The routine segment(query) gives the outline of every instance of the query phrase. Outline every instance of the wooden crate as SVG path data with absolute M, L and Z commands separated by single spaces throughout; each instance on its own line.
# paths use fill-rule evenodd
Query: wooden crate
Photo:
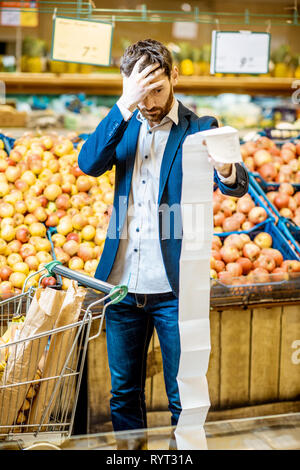
M 226 419 L 262 415 L 273 413 L 277 414 L 290 411 L 300 411 L 300 304 L 296 305 L 279 305 L 262 308 L 258 305 L 246 309 L 238 308 L 212 310 L 210 314 L 211 332 L 211 353 L 207 375 L 211 404 L 208 420 Z M 110 421 L 110 375 L 107 360 L 105 330 L 99 338 L 89 344 L 88 364 L 89 414 L 90 432 L 98 432 L 102 430 L 103 423 Z M 161 354 L 157 336 L 155 333 L 149 346 L 146 386 L 147 408 L 149 412 L 166 414 L 168 406 L 164 383 Z M 167 425 L 165 416 L 162 423 L 157 420 L 157 425 Z
M 27 119 L 27 113 L 25 112 L 11 111 L 5 111 L 0 109 L 0 128 L 5 127 L 26 127 Z

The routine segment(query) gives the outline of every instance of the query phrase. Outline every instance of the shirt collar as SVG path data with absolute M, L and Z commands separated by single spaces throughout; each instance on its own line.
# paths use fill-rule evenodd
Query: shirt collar
M 169 120 L 173 121 L 176 125 L 178 125 L 179 119 L 178 114 L 178 110 L 179 104 L 177 100 L 177 99 L 174 98 L 174 101 L 172 106 L 169 112 L 158 125 L 158 126 L 162 124 L 163 124 Z M 139 111 L 137 114 L 136 119 L 140 121 L 141 122 L 143 122 L 148 121 L 144 117 Z

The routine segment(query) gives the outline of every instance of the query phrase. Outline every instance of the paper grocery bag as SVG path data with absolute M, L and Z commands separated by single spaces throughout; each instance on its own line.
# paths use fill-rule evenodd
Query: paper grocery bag
M 70 350 L 74 343 L 77 328 L 73 327 L 62 332 L 54 333 L 51 337 L 50 344 L 46 356 L 42 374 L 42 378 L 58 377 L 62 372 Z M 32 407 L 28 419 L 28 424 L 40 424 L 43 417 L 43 424 L 47 424 L 57 396 L 60 392 L 60 387 L 58 387 L 54 395 L 52 396 L 58 379 L 54 378 L 41 382 L 38 392 L 34 399 Z M 57 328 L 75 323 L 78 321 L 86 290 L 77 286 L 77 282 L 71 281 L 54 328 Z M 74 382 L 74 376 L 68 380 L 73 384 Z M 39 428 L 30 426 L 29 430 L 35 430 Z M 45 415 L 43 416 L 49 404 L 50 402 L 50 406 Z M 71 387 L 67 386 L 69 394 L 71 391 Z M 76 354 L 76 344 L 74 354 Z M 45 427 L 40 429 L 45 431 Z
M 15 345 L 10 346 L 8 359 L 0 385 L 0 426 L 6 425 L 9 426 L 15 424 L 19 410 L 25 399 L 31 383 L 23 383 L 34 379 L 40 359 L 43 354 L 48 341 L 48 336 L 32 340 L 30 337 L 47 331 L 52 329 L 56 321 L 66 294 L 62 291 L 58 291 L 48 287 L 45 289 L 37 289 L 28 310 L 24 324 L 17 338 L 15 336 L 14 340 L 25 340 Z M 0 432 L 9 432 L 9 428 L 0 428 Z M 12 387 L 4 388 L 4 386 L 18 384 Z

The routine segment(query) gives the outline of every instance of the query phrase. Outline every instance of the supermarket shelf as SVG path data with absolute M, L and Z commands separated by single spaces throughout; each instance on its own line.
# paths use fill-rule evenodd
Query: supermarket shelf
M 27 73 L 0 73 L 0 80 L 6 83 L 6 94 L 19 94 L 23 93 L 32 94 L 54 94 L 84 92 L 88 94 L 103 95 L 120 95 L 122 88 L 122 80 L 120 74 L 105 74 L 101 73 L 89 74 L 61 74 L 45 73 L 41 74 Z M 235 77 L 195 76 L 185 77 L 181 76 L 175 89 L 176 93 L 211 95 L 216 95 L 224 92 L 239 93 L 245 93 L 253 95 L 292 95 L 293 91 L 292 85 L 295 79 L 291 78 L 255 77 Z

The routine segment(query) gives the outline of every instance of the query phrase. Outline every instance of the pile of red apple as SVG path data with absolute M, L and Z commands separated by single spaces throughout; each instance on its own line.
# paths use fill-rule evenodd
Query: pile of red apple
M 241 231 L 248 231 L 260 223 L 267 219 L 268 215 L 265 209 L 261 206 L 257 206 L 249 193 L 246 194 L 240 198 L 223 195 L 218 187 L 214 192 L 213 197 L 213 209 L 214 231 L 216 233 Z
M 230 285 L 264 283 L 276 282 L 289 279 L 290 273 L 300 273 L 300 261 L 294 260 L 284 260 L 282 253 L 278 249 L 272 248 L 273 243 L 272 236 L 266 232 L 259 232 L 252 241 L 248 234 L 231 234 L 222 241 L 221 237 L 216 235 L 213 237 L 210 267 L 211 267 L 210 276 L 213 279 L 218 279 L 222 284 Z
M 0 139 L 0 294 L 4 295 L 10 292 L 19 293 L 27 275 L 36 272 L 46 263 L 52 260 L 51 245 L 46 235 L 47 227 L 55 227 L 58 232 L 52 236 L 56 258 L 71 268 L 93 276 L 102 252 L 113 200 L 114 169 L 98 178 L 91 177 L 83 174 L 78 166 L 77 159 L 83 140 L 75 148 L 73 140 L 77 136 L 59 136 L 55 133 L 47 135 L 37 136 L 27 133 L 14 142 L 14 146 L 9 155 L 5 151 L 3 143 Z M 39 275 L 29 279 L 27 286 L 37 286 Z M 55 279 L 43 279 L 43 285 L 54 283 Z M 64 278 L 62 287 L 66 289 L 70 281 Z
M 296 225 L 300 227 L 300 192 L 296 192 L 292 184 L 288 183 L 283 183 L 279 185 L 278 191 L 271 191 L 265 194 L 270 201 L 276 208 L 282 217 L 284 217 L 293 220 Z
M 284 143 L 280 149 L 271 139 L 265 137 L 261 137 L 257 140 L 247 142 L 241 145 L 241 154 L 244 162 L 249 171 L 254 172 L 258 172 L 263 179 L 267 182 L 284 183 L 282 182 L 296 183 L 300 183 L 300 141 L 296 143 L 290 142 Z

